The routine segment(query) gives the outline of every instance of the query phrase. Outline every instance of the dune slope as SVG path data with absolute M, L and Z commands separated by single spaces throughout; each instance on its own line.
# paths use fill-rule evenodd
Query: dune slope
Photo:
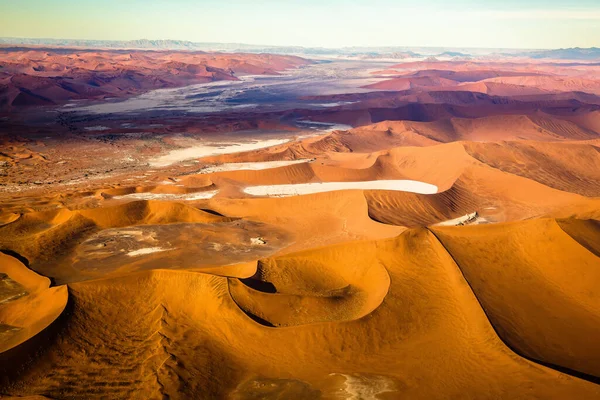
M 553 219 L 542 219 L 516 223 L 467 227 L 456 229 L 437 227 L 432 229 L 457 262 L 497 331 L 504 341 L 517 351 L 533 359 L 560 366 L 598 378 L 600 374 L 600 347 L 588 339 L 600 335 L 600 303 L 594 289 L 600 279 L 600 258 L 575 240 Z M 566 222 L 567 230 L 582 235 L 587 227 L 577 222 Z
M 424 398 L 446 397 L 499 398 L 561 398 L 573 396 L 588 398 L 600 397 L 600 388 L 596 385 L 530 362 L 516 355 L 499 340 L 457 266 L 435 237 L 425 229 L 409 230 L 395 239 L 341 245 L 274 261 L 296 264 L 287 275 L 266 272 L 264 276 L 287 291 L 286 284 L 301 279 L 307 292 L 322 293 L 344 284 L 333 274 L 320 289 L 309 277 L 311 270 L 297 262 L 310 253 L 312 260 L 336 261 L 338 271 L 355 261 L 352 254 L 360 254 L 365 262 L 382 264 L 390 276 L 389 291 L 383 302 L 367 315 L 348 322 L 332 322 L 274 328 L 255 322 L 242 311 L 230 295 L 227 278 L 182 271 L 159 271 L 139 272 L 126 277 L 72 284 L 75 307 L 71 318 L 57 343 L 8 390 L 10 394 L 26 395 L 42 393 L 51 397 L 120 398 L 124 397 L 219 398 L 249 399 L 258 397 L 325 398 L 341 395 Z M 296 312 L 286 298 L 273 297 L 275 315 L 282 317 Z M 365 283 L 379 281 L 366 275 Z

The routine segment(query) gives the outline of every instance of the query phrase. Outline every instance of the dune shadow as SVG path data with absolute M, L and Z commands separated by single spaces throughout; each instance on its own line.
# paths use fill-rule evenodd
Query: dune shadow
M 30 264 L 29 260 L 25 257 L 18 253 L 12 250 L 6 249 L 0 249 L 0 253 L 2 253 L 17 259 L 19 261 L 24 265 L 29 268 Z
M 0 353 L 0 399 L 6 394 L 5 390 L 18 382 L 22 376 L 26 376 L 28 371 L 36 366 L 36 361 L 47 357 L 47 353 L 55 344 L 59 340 L 61 332 L 65 330 L 74 312 L 75 308 L 74 300 L 70 292 L 65 307 L 59 316 L 43 330 L 24 342 L 4 352 Z
M 243 278 L 237 279 L 242 283 L 248 287 L 261 292 L 266 293 L 277 293 L 276 287 L 270 282 L 260 280 L 253 277 L 248 278 Z
M 203 208 L 204 209 L 200 209 L 200 210 L 209 214 L 210 214 L 221 217 L 226 217 L 225 215 L 220 213 L 216 211 L 211 209 L 207 209 Z

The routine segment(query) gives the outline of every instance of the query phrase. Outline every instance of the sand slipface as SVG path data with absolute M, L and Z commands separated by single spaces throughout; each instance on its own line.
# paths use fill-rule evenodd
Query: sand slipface
M 506 343 L 520 353 L 533 359 L 564 367 L 592 376 L 600 376 L 600 364 L 598 360 L 600 348 L 595 342 L 590 342 L 586 339 L 600 334 L 600 303 L 593 290 L 599 278 L 600 258 L 568 234 L 555 220 L 543 219 L 499 226 L 487 225 L 467 227 L 460 230 L 440 227 L 432 229 L 454 257 L 489 316 L 492 323 Z M 572 224 L 571 232 L 583 232 L 584 226 Z M 510 298 L 500 301 L 499 292 L 510 294 Z M 490 258 L 498 251 L 506 254 L 501 258 Z M 488 276 L 494 276 L 493 289 L 488 283 Z M 569 270 L 563 269 L 564 265 L 570 265 Z M 535 287 L 535 293 L 530 292 L 530 287 Z

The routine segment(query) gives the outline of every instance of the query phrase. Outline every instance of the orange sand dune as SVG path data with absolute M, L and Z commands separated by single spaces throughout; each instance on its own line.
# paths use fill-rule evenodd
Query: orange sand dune
M 595 111 L 590 113 L 586 113 L 581 115 L 566 116 L 562 116 L 563 119 L 571 121 L 577 124 L 582 127 L 595 132 L 600 132 L 600 111 Z
M 425 69 L 412 73 L 406 75 L 406 76 L 417 77 L 438 77 L 452 80 L 458 82 L 474 82 L 493 78 L 502 77 L 525 76 L 535 76 L 539 73 L 522 71 L 509 71 L 486 69 L 446 70 Z
M 70 265 L 63 265 L 69 250 L 72 250 L 88 236 L 103 229 L 141 225 L 179 223 L 191 222 L 198 223 L 211 223 L 228 221 L 228 219 L 181 204 L 150 201 L 138 201 L 112 207 L 73 211 L 62 209 L 58 211 L 30 213 L 24 215 L 13 223 L 0 227 L 0 247 L 15 251 L 30 260 L 33 269 L 55 278 L 62 282 L 69 281 L 69 276 L 82 278 L 79 272 Z
M 458 82 L 451 79 L 436 77 L 425 76 L 423 77 L 400 77 L 380 82 L 365 86 L 364 88 L 386 90 L 394 90 L 399 91 L 422 87 L 437 87 L 454 86 Z
M 571 122 L 553 117 L 545 116 L 505 115 L 472 119 L 455 118 L 428 123 L 411 122 L 407 125 L 421 135 L 443 142 L 462 140 L 479 141 L 533 140 L 542 141 L 572 140 L 593 139 L 598 138 L 599 133 L 581 127 Z
M 510 346 L 520 353 L 534 359 L 594 376 L 600 376 L 600 347 L 588 338 L 600 335 L 600 302 L 594 292 L 600 275 L 600 258 L 576 241 L 553 220 L 544 219 L 504 225 L 495 225 L 467 227 L 460 230 L 440 227 L 432 229 L 457 262 L 501 338 Z M 568 229 L 577 232 L 583 231 L 575 224 L 570 224 Z M 595 228 L 594 236 L 598 237 L 598 223 L 590 222 Z M 502 257 L 488 255 L 502 253 Z
M 496 157 L 502 156 L 502 151 L 493 151 L 498 148 L 508 151 L 512 148 L 519 148 L 520 143 L 486 144 L 467 142 L 459 142 L 423 148 L 398 148 L 379 158 L 389 159 L 388 163 L 396 167 L 396 173 L 405 178 L 429 182 L 438 186 L 440 193 L 435 195 L 419 195 L 396 192 L 368 192 L 369 215 L 377 221 L 404 226 L 422 226 L 463 215 L 475 211 L 495 222 L 529 218 L 544 215 L 552 215 L 568 209 L 576 213 L 578 206 L 582 216 L 589 216 L 588 210 L 597 206 L 599 200 L 586 198 L 575 194 L 596 195 L 598 188 L 597 169 L 588 167 L 597 161 L 598 153 L 584 145 L 572 145 L 575 150 L 587 154 L 587 158 L 579 154 L 577 160 L 564 168 L 559 164 L 552 170 L 550 161 L 541 168 L 536 167 L 539 158 L 533 149 L 528 152 L 510 152 L 511 163 L 504 167 L 473 152 L 473 148 L 483 149 Z M 530 169 L 516 169 L 515 165 L 533 165 Z M 565 151 L 563 160 L 571 160 L 572 155 Z M 582 174 L 575 183 L 569 180 L 578 175 L 580 170 Z M 553 145 L 548 144 L 544 150 L 554 150 Z M 557 145 L 555 149 L 559 151 L 563 145 Z
M 505 77 L 491 78 L 484 81 L 489 82 L 508 84 L 512 84 L 522 86 L 529 86 L 550 91 L 578 91 L 596 94 L 600 93 L 600 81 L 581 78 L 570 78 L 543 76 L 521 76 L 519 77 Z
M 25 342 L 45 329 L 61 314 L 67 303 L 68 292 L 66 286 L 50 287 L 50 280 L 34 273 L 16 259 L 0 252 L 0 359 L 5 352 Z M 6 365 L 1 368 L 6 374 Z
M 526 86 L 510 83 L 508 83 L 513 81 L 501 82 L 488 80 L 472 83 L 467 83 L 445 88 L 445 90 L 451 90 L 473 92 L 484 93 L 493 96 L 510 96 L 508 97 L 543 95 L 555 92 L 550 90 L 546 90 L 533 86 Z
M 505 96 L 512 96 L 564 92 L 581 92 L 597 94 L 600 87 L 600 83 L 597 79 L 597 66 L 583 64 L 575 68 L 560 67 L 550 64 L 537 64 L 501 62 L 469 62 L 452 61 L 448 62 L 419 62 L 398 64 L 385 71 L 374 72 L 374 74 L 386 73 L 399 76 L 367 86 L 368 88 L 386 90 L 407 90 L 411 89 L 430 90 L 436 87 L 446 90 L 461 90 Z
M 495 143 L 486 144 L 471 142 L 464 144 L 466 151 L 475 158 L 488 165 L 506 172 L 526 177 L 554 188 L 565 191 L 593 197 L 600 197 L 600 153 L 597 147 L 585 143 L 565 144 L 532 142 Z
M 56 49 L 47 51 L 35 49 L 29 51 L 21 49 L 0 48 L 0 104 L 3 109 L 17 109 L 25 107 L 59 104 L 75 99 L 97 99 L 128 96 L 154 89 L 188 85 L 192 82 L 201 83 L 222 80 L 238 80 L 237 74 L 275 74 L 286 69 L 308 64 L 307 60 L 291 56 L 260 54 L 235 54 L 171 51 L 130 51 L 129 53 L 117 50 L 83 50 L 75 52 L 67 50 Z
M 597 385 L 530 362 L 516 355 L 500 341 L 456 264 L 433 234 L 421 229 L 408 231 L 395 239 L 347 244 L 275 259 L 268 265 L 290 265 L 288 273 L 265 267 L 262 279 L 272 279 L 275 290 L 317 294 L 345 285 L 353 273 L 344 266 L 362 262 L 388 270 L 390 286 L 383 302 L 365 317 L 345 322 L 328 322 L 278 328 L 268 327 L 249 318 L 229 293 L 239 286 L 225 278 L 182 271 L 155 271 L 138 273 L 125 277 L 72 284 L 71 290 L 75 305 L 70 320 L 64 327 L 60 340 L 51 345 L 44 356 L 12 385 L 8 393 L 12 395 L 44 394 L 51 397 L 152 396 L 229 398 L 246 399 L 260 397 L 308 398 L 376 394 L 392 398 L 400 396 L 424 399 L 443 396 L 483 398 L 516 397 L 563 398 L 567 397 L 596 398 L 600 393 Z M 288 318 L 296 313 L 287 296 L 274 293 L 264 306 L 253 293 L 256 309 L 279 308 L 277 318 Z M 376 290 L 378 278 L 368 274 L 360 286 Z M 321 282 L 307 267 L 313 265 L 328 278 Z M 313 305 L 306 303 L 306 315 L 311 316 Z M 463 228 L 448 228 L 449 232 L 460 232 Z M 360 297 L 353 296 L 353 302 L 361 303 Z
M 352 240 L 374 239 L 392 237 L 403 231 L 404 227 L 393 227 L 378 223 L 368 217 L 368 206 L 364 196 L 360 191 L 349 192 L 343 191 L 282 198 L 269 198 L 239 199 L 235 200 L 214 198 L 207 203 L 210 208 L 222 214 L 247 219 L 254 220 L 288 229 L 293 226 L 294 243 L 286 249 L 286 252 L 300 250 Z
M 322 322 L 354 320 L 368 315 L 379 306 L 387 294 L 390 283 L 390 279 L 386 269 L 377 263 L 371 264 L 370 261 L 374 256 L 372 248 L 370 253 L 363 248 L 356 248 L 356 254 L 345 247 L 343 260 L 354 259 L 350 264 L 346 260 L 340 265 L 335 265 L 340 261 L 339 250 L 327 254 L 311 251 L 261 262 L 258 267 L 255 277 L 242 281 L 230 278 L 229 287 L 232 298 L 240 308 L 250 315 L 275 326 L 294 326 Z M 275 289 L 276 293 L 271 293 L 270 287 Z M 262 290 L 261 284 L 268 287 Z
M 586 220 L 582 219 L 575 219 L 572 218 L 568 219 L 558 219 L 557 222 L 562 230 L 564 231 L 581 245 L 597 256 L 600 256 L 600 224 L 597 219 L 590 219 Z

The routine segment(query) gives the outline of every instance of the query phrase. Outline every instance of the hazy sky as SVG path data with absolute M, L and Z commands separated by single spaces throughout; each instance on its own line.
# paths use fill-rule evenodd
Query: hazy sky
M 535 48 L 584 47 L 600 46 L 600 0 L 312 0 L 18 0 L 0 0 L 0 37 L 21 37 L 124 40 L 135 39 L 175 39 L 205 42 L 228 42 L 273 45 L 294 45 L 328 47 L 355 46 L 421 46 Z

